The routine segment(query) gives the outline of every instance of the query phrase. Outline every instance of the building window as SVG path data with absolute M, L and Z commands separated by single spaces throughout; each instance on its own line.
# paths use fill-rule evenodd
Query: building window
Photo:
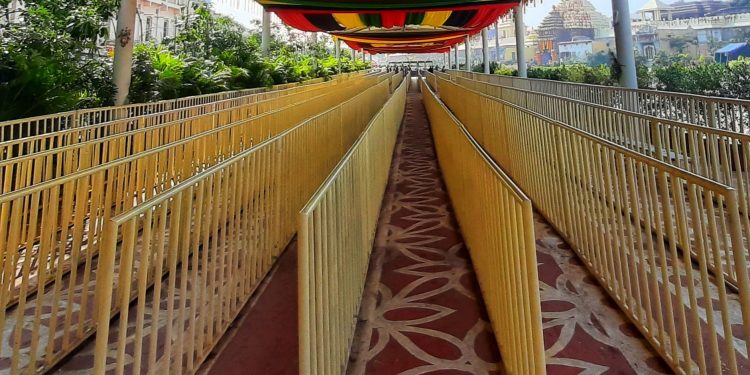
M 169 23 L 168 20 L 165 20 L 163 26 L 163 34 L 162 38 L 167 38 L 168 36 L 168 27 Z
M 653 60 L 655 57 L 655 48 L 653 45 L 649 45 L 644 47 L 644 53 L 647 59 L 649 60 Z

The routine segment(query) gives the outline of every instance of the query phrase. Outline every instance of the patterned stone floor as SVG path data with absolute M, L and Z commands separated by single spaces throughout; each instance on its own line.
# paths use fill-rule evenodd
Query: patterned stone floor
M 425 113 L 419 94 L 409 94 L 406 117 L 397 149 L 389 189 L 384 202 L 378 236 L 349 368 L 349 374 L 502 374 L 501 363 L 469 257 L 462 240 L 440 174 Z M 537 215 L 535 228 L 541 284 L 544 336 L 549 374 L 658 374 L 671 372 L 608 297 L 570 249 L 542 217 Z

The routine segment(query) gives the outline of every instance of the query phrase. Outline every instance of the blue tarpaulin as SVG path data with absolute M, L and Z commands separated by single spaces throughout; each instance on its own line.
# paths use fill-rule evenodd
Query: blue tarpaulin
M 715 51 L 715 60 L 720 63 L 726 63 L 737 59 L 740 57 L 750 57 L 750 44 L 746 43 L 731 43 Z

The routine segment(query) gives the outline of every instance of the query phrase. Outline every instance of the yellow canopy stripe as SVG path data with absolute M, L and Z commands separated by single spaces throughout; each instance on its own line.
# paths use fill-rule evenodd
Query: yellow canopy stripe
M 336 21 L 342 26 L 347 29 L 355 29 L 367 27 L 361 20 L 357 13 L 334 13 L 333 16 Z
M 450 16 L 452 12 L 450 11 L 430 11 L 426 12 L 423 20 L 421 24 L 424 26 L 428 26 L 441 27 L 447 20 Z

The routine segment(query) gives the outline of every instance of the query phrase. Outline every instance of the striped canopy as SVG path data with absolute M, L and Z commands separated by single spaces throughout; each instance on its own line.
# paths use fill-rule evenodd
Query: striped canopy
M 370 53 L 427 52 L 446 52 L 452 45 L 462 42 L 465 36 L 476 34 L 482 29 L 490 25 L 518 4 L 518 0 L 489 1 L 485 0 L 462 1 L 448 0 L 421 0 L 411 1 L 395 0 L 373 1 L 369 0 L 353 1 L 258 0 L 268 10 L 276 13 L 283 22 L 302 31 L 315 32 L 327 32 L 346 43 L 354 49 L 362 49 Z

